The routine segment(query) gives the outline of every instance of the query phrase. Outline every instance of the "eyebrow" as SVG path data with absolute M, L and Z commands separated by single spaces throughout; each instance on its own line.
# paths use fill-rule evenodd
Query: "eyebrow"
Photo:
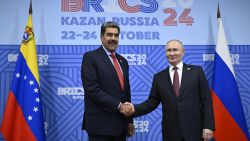
M 178 50 L 178 48 L 167 48 L 167 50 Z
M 107 32 L 106 33 L 106 34 L 119 35 L 119 33 Z

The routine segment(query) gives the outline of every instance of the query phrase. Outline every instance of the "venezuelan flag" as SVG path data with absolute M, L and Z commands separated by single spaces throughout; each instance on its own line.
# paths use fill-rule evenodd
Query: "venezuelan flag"
M 216 132 L 215 130 L 214 136 L 216 141 L 249 141 L 249 136 L 245 118 L 243 109 L 236 80 L 234 70 L 232 65 L 229 51 L 227 41 L 225 36 L 223 24 L 219 16 L 219 26 L 218 37 L 215 54 L 214 65 L 212 88 L 211 92 L 212 94 L 214 112 L 215 120 L 215 126 Z
M 2 134 L 6 141 L 45 141 L 44 123 L 43 119 L 42 106 L 40 92 L 40 85 L 38 69 L 36 50 L 34 35 L 33 31 L 31 5 L 30 8 L 30 12 L 23 37 L 14 74 L 5 110 L 0 130 Z

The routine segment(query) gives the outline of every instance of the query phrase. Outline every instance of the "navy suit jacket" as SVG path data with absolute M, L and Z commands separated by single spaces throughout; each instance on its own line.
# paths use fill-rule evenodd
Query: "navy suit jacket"
M 129 69 L 128 62 L 123 57 L 118 54 L 116 56 L 122 69 L 124 80 L 124 90 L 122 90 L 118 76 L 114 67 L 111 61 L 102 46 L 97 49 L 93 51 L 86 52 L 83 57 L 81 72 L 82 81 L 84 89 L 84 108 L 85 108 L 83 120 L 83 129 L 87 129 L 86 130 L 88 134 L 103 135 L 108 135 L 115 136 L 125 134 L 127 133 L 127 127 L 128 123 L 132 123 L 133 118 L 127 118 L 122 115 L 117 109 L 120 102 L 130 102 L 131 100 L 130 92 L 129 75 Z
M 204 73 L 201 67 L 197 66 L 184 64 L 183 68 L 180 92 L 179 91 L 180 97 L 175 96 L 169 72 L 169 67 L 162 71 L 154 75 L 153 83 L 150 94 L 147 100 L 141 104 L 135 105 L 135 116 L 140 116 L 148 113 L 155 109 L 161 102 L 162 106 L 162 133 L 164 141 L 181 141 L 181 138 L 183 138 L 187 141 L 201 141 L 202 135 L 202 129 L 206 129 L 205 128 L 214 130 L 214 116 L 213 112 L 211 95 L 209 86 Z

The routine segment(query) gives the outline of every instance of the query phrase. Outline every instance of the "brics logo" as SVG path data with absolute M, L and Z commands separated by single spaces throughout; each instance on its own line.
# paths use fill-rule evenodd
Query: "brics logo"
M 128 62 L 129 65 L 147 65 L 146 58 L 147 60 L 147 55 L 145 54 L 121 54 Z
M 38 62 L 38 66 L 48 66 L 49 64 L 49 55 L 47 54 L 37 54 Z M 18 54 L 8 54 L 7 58 L 8 62 L 16 62 L 18 58 Z
M 60 87 L 58 88 L 57 89 L 57 94 L 60 96 L 72 96 L 73 99 L 84 99 L 84 89 L 81 87 Z
M 240 55 L 238 54 L 230 54 L 231 62 L 233 65 L 239 65 L 240 63 Z M 203 54 L 203 61 L 214 61 L 214 59 L 215 55 L 213 54 Z
M 64 12 L 81 12 L 79 11 L 86 12 L 90 12 L 90 8 L 92 7 L 96 12 L 103 12 L 112 11 L 112 7 L 113 8 L 119 7 L 120 9 L 121 10 L 128 13 L 135 13 L 139 12 L 146 13 L 152 13 L 156 11 L 157 11 L 159 6 L 157 1 L 155 0 L 141 0 L 141 2 L 136 2 L 138 3 L 133 2 L 133 4 L 128 4 L 127 1 L 129 0 L 108 0 L 102 3 L 102 0 L 61 0 L 61 11 Z

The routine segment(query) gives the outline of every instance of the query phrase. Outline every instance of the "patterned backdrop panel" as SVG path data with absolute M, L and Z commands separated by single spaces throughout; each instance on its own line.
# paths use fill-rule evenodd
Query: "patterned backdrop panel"
M 84 109 L 84 92 L 80 75 L 82 57 L 85 52 L 96 49 L 99 45 L 84 46 L 78 45 L 71 46 L 69 45 L 38 45 L 37 48 L 38 48 L 37 52 L 41 83 L 41 91 L 44 114 L 46 135 L 48 141 L 85 141 L 88 139 L 86 132 L 81 130 L 82 120 Z M 123 55 L 128 60 L 130 67 L 130 78 L 132 97 L 132 102 L 136 104 L 142 102 L 147 99 L 152 83 L 153 75 L 162 70 L 168 65 L 165 55 L 164 45 L 123 45 L 118 48 L 117 52 Z M 238 85 L 248 127 L 250 130 L 250 94 L 250 45 L 236 45 L 232 46 L 229 46 L 231 53 L 231 57 L 236 74 Z M 9 89 L 11 82 L 19 47 L 18 45 L 1 45 L 0 48 L 0 106 L 0 120 L 1 122 L 8 95 Z M 133 119 L 136 129 L 136 134 L 127 140 L 130 141 L 162 141 L 161 128 L 162 111 L 161 104 L 157 109 L 147 115 Z M 214 45 L 185 45 L 185 55 L 183 59 L 185 63 L 198 65 L 202 65 L 210 85 L 212 81 Z M 0 134 L 0 141 L 4 141 L 4 140 Z

